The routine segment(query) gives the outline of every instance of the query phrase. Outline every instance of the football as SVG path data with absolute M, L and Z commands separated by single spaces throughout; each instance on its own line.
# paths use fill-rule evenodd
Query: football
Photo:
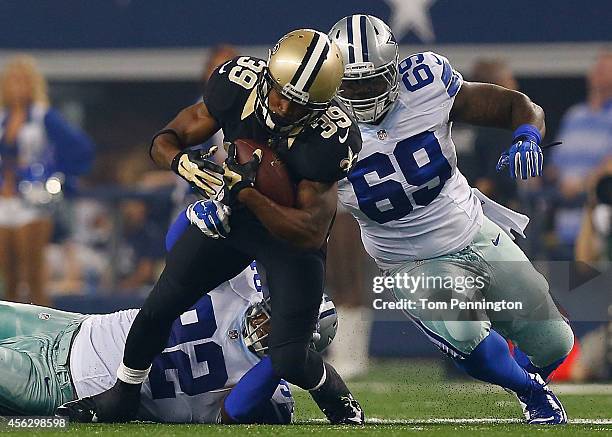
M 262 149 L 262 159 L 258 169 L 255 184 L 255 188 L 263 194 L 275 202 L 283 206 L 289 207 L 294 206 L 295 202 L 296 186 L 291 180 L 285 164 L 279 159 L 276 153 L 265 144 L 261 144 L 251 139 L 238 139 L 233 142 L 236 146 L 237 161 L 242 164 L 247 162 L 252 159 L 253 152 L 257 149 Z

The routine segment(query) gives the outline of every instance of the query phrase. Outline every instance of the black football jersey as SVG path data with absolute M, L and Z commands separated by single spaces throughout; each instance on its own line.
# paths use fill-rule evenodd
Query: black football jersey
M 273 138 L 259 122 L 255 113 L 256 87 L 258 76 L 265 66 L 265 61 L 257 58 L 242 56 L 233 59 L 218 67 L 213 73 L 207 83 L 203 99 L 209 112 L 216 120 L 223 131 L 226 141 L 233 141 L 237 139 L 252 139 L 258 142 L 269 145 L 286 165 L 293 180 L 297 183 L 303 179 L 321 182 L 335 182 L 345 177 L 356 159 L 362 143 L 359 129 L 356 123 L 345 108 L 339 101 L 333 100 L 330 106 L 320 119 L 305 128 L 295 137 L 281 139 Z

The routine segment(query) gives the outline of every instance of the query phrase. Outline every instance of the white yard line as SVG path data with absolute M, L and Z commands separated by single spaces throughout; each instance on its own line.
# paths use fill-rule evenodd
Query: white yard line
M 393 425 L 411 425 L 434 424 L 485 424 L 508 423 L 523 423 L 522 419 L 506 418 L 467 418 L 463 419 L 453 418 L 441 418 L 419 419 L 392 419 L 368 418 L 365 423 L 370 424 Z M 569 424 L 594 425 L 612 425 L 612 419 L 569 419 Z M 327 423 L 326 419 L 313 419 L 299 423 Z

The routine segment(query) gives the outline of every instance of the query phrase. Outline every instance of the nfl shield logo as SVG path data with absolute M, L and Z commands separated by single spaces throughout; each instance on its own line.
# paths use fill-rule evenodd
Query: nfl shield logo
M 385 140 L 387 137 L 387 131 L 384 129 L 382 129 L 378 131 L 377 134 L 379 140 Z

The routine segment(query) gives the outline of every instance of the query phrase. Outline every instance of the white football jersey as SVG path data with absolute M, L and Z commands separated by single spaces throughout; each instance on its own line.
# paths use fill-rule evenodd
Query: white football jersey
M 224 283 L 203 297 L 174 323 L 166 349 L 154 361 L 148 378 L 142 387 L 142 402 L 138 419 L 159 422 L 190 423 L 214 423 L 222 405 L 222 400 L 243 375 L 258 362 L 259 358 L 247 349 L 242 340 L 241 325 L 244 314 L 249 305 L 262 299 L 257 271 L 253 264 L 235 278 Z M 112 387 L 116 381 L 116 371 L 122 359 L 127 334 L 139 310 L 128 310 L 106 315 L 92 315 L 84 321 L 72 347 L 70 361 L 71 376 L 79 398 L 95 395 Z M 273 398 L 277 403 L 293 403 L 291 394 L 285 382 L 277 388 Z
M 451 137 L 451 124 L 449 116 L 456 95 L 462 84 L 462 76 L 452 68 L 446 58 L 431 51 L 410 56 L 399 63 L 400 92 L 397 100 L 379 125 L 359 123 L 363 144 L 357 160 L 348 177 L 339 183 L 339 197 L 341 202 L 357 219 L 361 229 L 363 243 L 367 251 L 382 269 L 388 269 L 407 261 L 431 258 L 460 250 L 469 244 L 482 225 L 483 215 L 481 206 L 464 177 L 457 168 L 456 150 Z

